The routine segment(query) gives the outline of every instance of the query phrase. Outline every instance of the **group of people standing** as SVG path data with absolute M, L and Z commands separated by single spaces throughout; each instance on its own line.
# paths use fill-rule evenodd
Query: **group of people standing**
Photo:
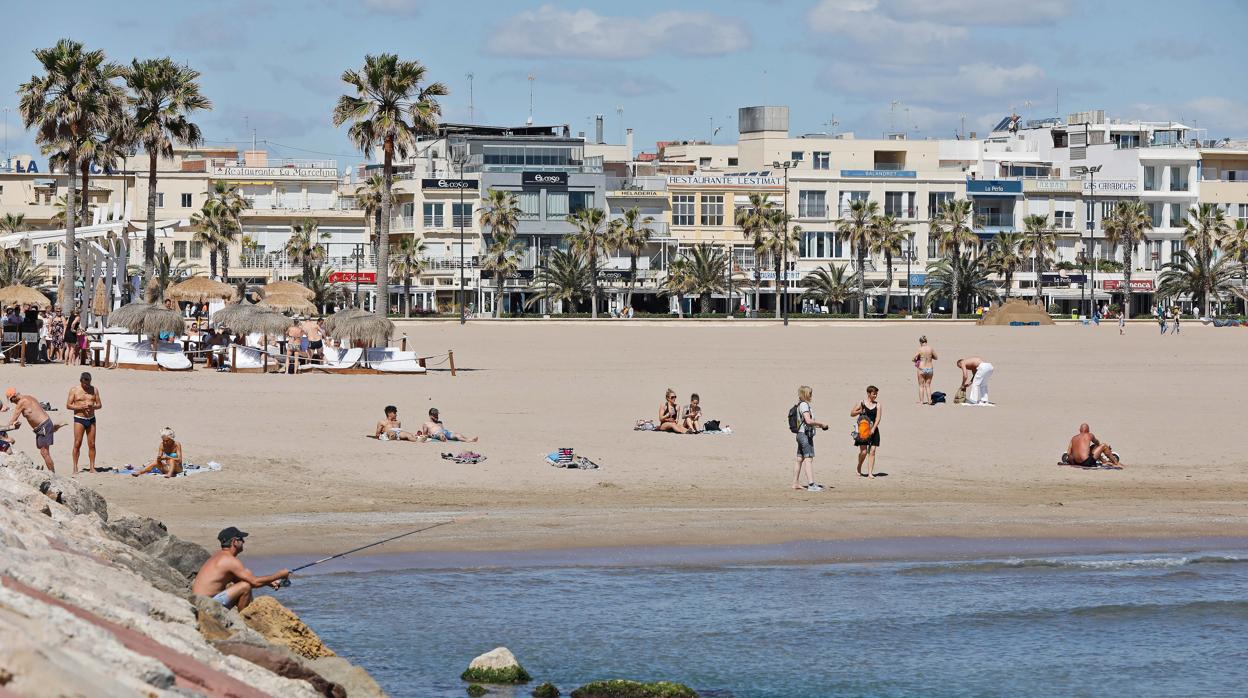
M 38 343 L 33 347 L 27 346 L 27 361 L 44 363 L 61 362 L 73 365 L 87 363 L 88 337 L 84 331 L 81 315 L 75 311 L 66 316 L 58 306 L 48 310 L 39 310 L 35 305 L 15 306 L 7 308 L 3 318 L 5 332 L 23 335 L 38 334 Z
M 826 489 L 816 481 L 813 470 L 815 451 L 814 442 L 816 432 L 829 430 L 829 424 L 816 420 L 813 409 L 813 388 L 803 385 L 798 390 L 798 402 L 790 411 L 790 430 L 796 435 L 797 455 L 792 489 L 816 492 Z M 855 427 L 852 432 L 854 446 L 858 446 L 857 475 L 875 479 L 876 456 L 881 442 L 880 428 L 884 412 L 879 401 L 879 388 L 870 384 L 866 389 L 865 398 L 852 407 L 849 414 L 854 419 Z

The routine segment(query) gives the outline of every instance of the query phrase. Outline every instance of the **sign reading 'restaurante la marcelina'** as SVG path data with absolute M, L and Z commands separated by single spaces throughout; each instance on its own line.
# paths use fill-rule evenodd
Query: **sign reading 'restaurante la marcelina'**
M 336 179 L 339 171 L 335 168 L 301 167 L 258 167 L 236 166 L 215 166 L 211 168 L 210 174 L 219 177 L 250 177 L 273 178 L 291 177 L 298 178 L 323 178 Z

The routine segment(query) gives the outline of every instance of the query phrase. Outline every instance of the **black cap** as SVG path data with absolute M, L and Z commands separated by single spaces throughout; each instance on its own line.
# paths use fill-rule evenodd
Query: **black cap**
M 240 538 L 245 539 L 249 534 L 240 530 L 236 527 L 231 526 L 220 531 L 218 535 L 218 539 L 222 547 L 226 547 L 236 538 Z

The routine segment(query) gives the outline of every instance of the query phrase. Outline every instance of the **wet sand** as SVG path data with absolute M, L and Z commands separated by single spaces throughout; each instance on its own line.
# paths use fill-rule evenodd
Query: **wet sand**
M 421 354 L 455 353 L 460 375 L 390 376 L 175 374 L 117 370 L 96 372 L 105 407 L 100 412 L 100 465 L 148 462 L 155 454 L 160 427 L 174 426 L 192 462 L 222 462 L 223 471 L 170 480 L 101 474 L 81 476 L 117 506 L 162 519 L 176 535 L 210 545 L 218 528 L 233 524 L 251 532 L 251 555 L 318 554 L 341 550 L 456 515 L 467 520 L 391 543 L 375 552 L 541 550 L 589 547 L 773 544 L 795 541 L 928 537 L 1115 539 L 1248 536 L 1248 439 L 1243 418 L 1248 379 L 1243 367 L 1248 331 L 1184 325 L 1183 335 L 1159 337 L 1155 325 L 1134 322 L 1120 338 L 1116 326 L 1016 328 L 943 323 L 793 323 L 789 328 L 754 322 L 538 322 L 406 323 L 400 330 Z M 997 367 L 990 388 L 996 408 L 918 405 L 911 357 L 919 334 L 927 334 L 939 356 L 933 388 L 953 394 L 958 382 L 955 358 L 978 353 Z M 829 490 L 819 493 L 791 491 L 794 443 L 784 419 L 799 384 L 813 385 L 815 416 L 833 427 L 817 436 L 816 476 Z M 733 426 L 732 436 L 684 436 L 631 431 L 635 419 L 654 416 L 669 385 L 681 395 L 699 391 L 706 415 Z M 406 427 L 417 428 L 429 406 L 438 406 L 449 428 L 482 437 L 473 445 L 383 443 L 366 438 L 387 403 L 397 405 Z M 881 387 L 882 442 L 875 481 L 855 476 L 849 412 L 868 382 Z M 1125 454 L 1127 470 L 1083 471 L 1054 465 L 1081 420 Z M 63 402 L 78 369 L 59 367 L 2 368 L 6 382 L 61 406 L 57 421 L 71 421 Z M 598 471 L 566 471 L 545 465 L 542 454 L 568 445 L 604 466 Z M 69 470 L 72 429 L 59 431 L 53 453 L 61 473 Z M 479 465 L 453 465 L 438 454 L 470 449 L 489 457 Z M 17 446 L 37 456 L 25 427 Z

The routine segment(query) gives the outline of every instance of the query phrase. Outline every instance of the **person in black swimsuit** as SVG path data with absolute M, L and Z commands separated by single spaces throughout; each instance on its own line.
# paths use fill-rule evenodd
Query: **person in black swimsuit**
M 877 451 L 880 444 L 880 436 L 879 427 L 882 420 L 882 407 L 878 401 L 878 388 L 872 384 L 866 387 L 866 400 L 861 402 L 851 410 L 851 416 L 855 418 L 855 432 L 854 443 L 860 448 L 857 463 L 857 471 L 860 476 L 875 478 L 874 471 Z M 870 422 L 870 435 L 864 439 L 859 434 L 857 427 L 862 420 Z M 868 465 L 868 470 L 864 474 L 863 469 L 864 460 Z
M 680 422 L 680 410 L 676 401 L 676 392 L 670 388 L 666 391 L 664 402 L 660 409 L 658 425 L 655 431 L 666 431 L 683 434 L 688 433 L 688 429 Z
M 87 442 L 89 459 L 89 469 L 92 473 L 96 472 L 96 410 L 101 409 L 102 405 L 99 390 L 92 385 L 92 375 L 88 372 L 83 372 L 80 377 L 80 383 L 70 390 L 66 407 L 74 413 L 74 441 L 72 453 L 73 461 L 73 472 L 77 473 L 81 446 L 85 436 Z

